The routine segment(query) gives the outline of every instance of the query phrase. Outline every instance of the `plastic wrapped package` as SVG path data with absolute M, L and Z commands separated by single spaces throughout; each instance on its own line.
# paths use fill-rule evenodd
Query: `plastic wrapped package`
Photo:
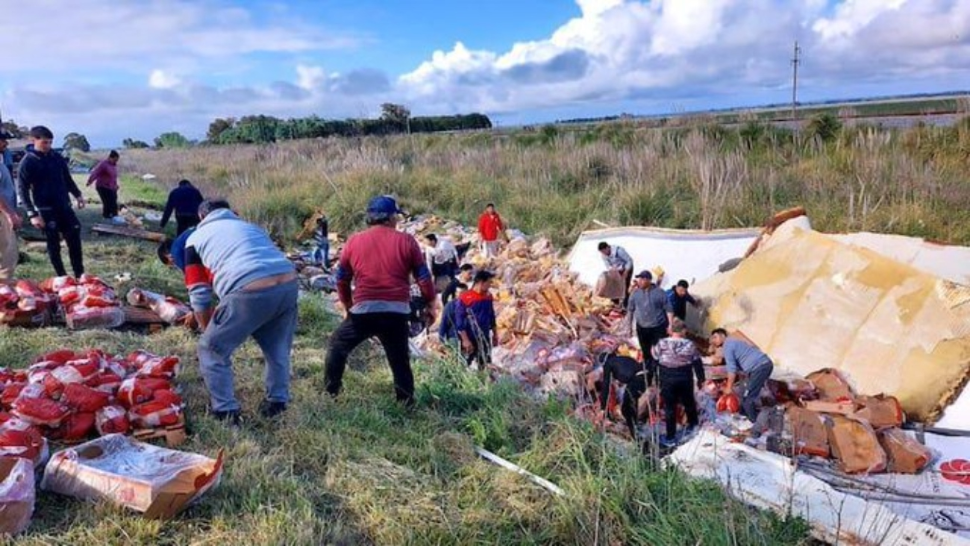
M 841 470 L 847 473 L 877 473 L 885 471 L 888 464 L 887 455 L 881 445 L 874 429 L 866 422 L 846 417 L 836 416 L 827 417 L 828 436 L 833 456 L 838 460 Z
M 75 442 L 86 439 L 95 429 L 95 414 L 92 412 L 74 413 L 65 418 L 61 424 L 49 434 L 52 440 L 58 440 L 66 442 Z
M 0 458 L 0 535 L 14 536 L 26 530 L 29 526 L 35 503 L 35 491 L 34 468 L 30 461 L 18 458 Z
M 149 401 L 153 398 L 155 391 L 166 390 L 171 390 L 171 384 L 167 379 L 130 377 L 122 382 L 117 394 L 117 400 L 124 407 L 129 408 Z
M 103 408 L 109 404 L 110 398 L 109 394 L 79 383 L 77 384 L 69 384 L 65 386 L 61 397 L 61 401 L 71 408 L 79 412 L 93 413 Z
M 32 464 L 38 464 L 46 455 L 46 442 L 40 430 L 31 424 L 16 417 L 11 417 L 0 424 L 0 459 L 10 457 L 18 457 L 30 460 Z
M 880 432 L 879 441 L 888 456 L 888 471 L 893 473 L 914 474 L 919 473 L 933 459 L 933 453 L 925 446 L 921 444 L 901 429 L 893 428 Z
M 150 309 L 160 316 L 162 320 L 169 324 L 175 324 L 179 322 L 191 313 L 191 308 L 174 298 L 167 297 L 161 294 L 137 288 L 133 288 L 128 293 L 127 298 L 128 304 L 138 307 Z
M 854 399 L 862 406 L 852 416 L 869 422 L 874 428 L 879 429 L 889 427 L 898 427 L 902 425 L 905 419 L 903 411 L 899 401 L 895 397 L 882 395 L 875 396 L 861 396 Z
M 70 412 L 68 407 L 46 397 L 32 397 L 24 395 L 30 390 L 28 386 L 21 394 L 16 401 L 12 404 L 11 413 L 31 424 L 39 426 L 58 427 L 68 416 Z
M 128 413 L 129 421 L 134 428 L 156 428 L 175 425 L 179 423 L 181 415 L 181 410 L 179 406 L 164 400 L 154 400 L 132 407 Z
M 202 455 L 172 450 L 133 440 L 120 434 L 111 434 L 55 454 L 47 465 L 41 485 L 41 489 L 81 499 L 96 501 L 106 500 L 142 513 L 149 518 L 170 519 L 219 483 L 222 470 L 222 451 L 215 460 Z
M 123 309 L 116 307 L 90 308 L 80 307 L 76 307 L 66 316 L 68 327 L 73 330 L 92 329 L 111 329 L 120 327 L 125 323 L 126 317 Z
M 96 412 L 95 419 L 95 425 L 98 432 L 102 436 L 115 433 L 126 434 L 130 431 L 130 424 L 128 417 L 127 410 L 120 406 L 111 405 L 113 406 L 107 406 Z
M 0 394 L 0 405 L 7 409 L 11 407 L 13 403 L 19 396 L 23 389 L 27 386 L 27 382 L 10 382 L 5 386 Z

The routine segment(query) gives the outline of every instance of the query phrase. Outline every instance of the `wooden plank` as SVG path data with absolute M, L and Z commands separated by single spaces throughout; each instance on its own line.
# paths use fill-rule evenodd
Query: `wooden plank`
M 97 224 L 92 227 L 92 231 L 96 233 L 116 235 L 145 240 L 159 243 L 165 240 L 166 234 L 123 226 L 118 226 L 103 224 Z
M 165 324 L 165 322 L 158 314 L 151 310 L 147 309 L 129 306 L 125 306 L 123 309 L 125 314 L 126 324 L 154 325 L 155 324 Z

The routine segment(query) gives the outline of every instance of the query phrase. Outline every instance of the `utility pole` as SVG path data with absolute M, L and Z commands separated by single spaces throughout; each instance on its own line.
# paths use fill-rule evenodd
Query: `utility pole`
M 794 127 L 797 131 L 797 95 L 798 73 L 798 68 L 800 61 L 799 57 L 800 51 L 797 40 L 794 43 L 794 48 L 792 61 L 793 71 L 792 103 L 791 112 L 792 110 L 791 116 Z

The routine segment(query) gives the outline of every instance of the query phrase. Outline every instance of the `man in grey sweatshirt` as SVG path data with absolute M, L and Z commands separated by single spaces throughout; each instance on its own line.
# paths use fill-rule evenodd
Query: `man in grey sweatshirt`
M 667 330 L 673 319 L 673 310 L 664 290 L 652 283 L 653 277 L 651 271 L 643 270 L 636 276 L 637 288 L 630 296 L 627 312 L 627 318 L 631 327 L 631 331 L 635 331 L 639 342 L 644 361 L 650 370 L 654 370 L 654 361 L 652 355 L 653 348 L 659 341 L 667 336 Z
M 199 341 L 198 353 L 202 375 L 211 398 L 211 412 L 217 418 L 238 426 L 240 405 L 235 397 L 231 355 L 251 335 L 262 350 L 266 363 L 266 397 L 259 410 L 264 417 L 274 417 L 284 411 L 289 400 L 290 356 L 297 320 L 297 277 L 293 266 L 262 229 L 241 219 L 231 211 L 226 201 L 204 201 L 199 208 L 201 223 L 188 239 L 184 250 L 186 286 L 189 290 L 191 305 L 204 332 Z M 219 305 L 214 307 L 213 294 L 219 298 Z

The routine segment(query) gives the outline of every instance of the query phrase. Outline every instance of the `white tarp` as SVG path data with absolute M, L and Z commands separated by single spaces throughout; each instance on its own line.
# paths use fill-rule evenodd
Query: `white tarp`
M 634 262 L 635 272 L 660 266 L 665 272 L 663 287 L 668 288 L 683 278 L 692 284 L 717 273 L 720 265 L 733 259 L 741 258 L 761 232 L 760 228 L 709 231 L 675 230 L 644 227 L 620 227 L 582 232 L 568 258 L 570 269 L 578 274 L 581 281 L 593 287 L 605 267 L 598 246 L 600 242 L 606 242 L 613 246 L 621 246 L 629 253 Z
M 829 236 L 841 242 L 866 248 L 900 262 L 905 263 L 917 269 L 943 279 L 959 284 L 970 285 L 970 247 L 937 244 L 923 239 L 904 236 L 861 232 L 848 234 L 835 234 Z
M 815 537 L 830 543 L 897 546 L 918 544 L 933 546 L 969 546 L 970 539 L 944 531 L 915 519 L 925 519 L 927 512 L 943 515 L 953 511 L 952 507 L 924 505 L 917 510 L 907 505 L 888 506 L 882 502 L 840 492 L 824 481 L 796 468 L 793 460 L 768 452 L 760 451 L 732 441 L 712 430 L 703 429 L 693 439 L 676 450 L 665 460 L 694 477 L 717 480 L 733 496 L 747 504 L 786 515 L 791 514 L 802 518 L 810 524 Z M 952 492 L 951 486 L 947 485 L 947 491 Z

